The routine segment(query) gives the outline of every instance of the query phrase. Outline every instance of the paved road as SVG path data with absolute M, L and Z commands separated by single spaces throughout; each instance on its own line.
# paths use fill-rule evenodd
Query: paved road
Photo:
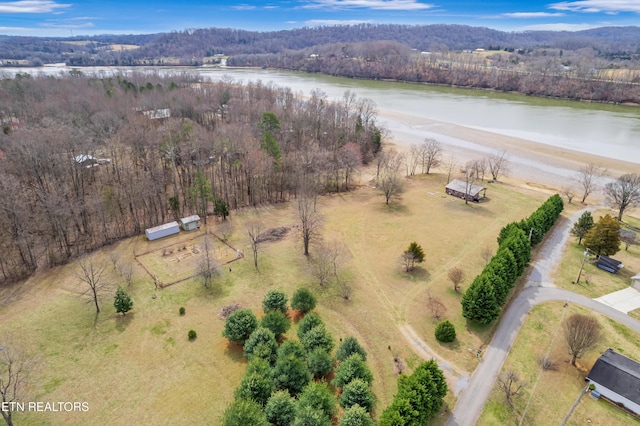
M 464 426 L 475 424 L 480 415 L 497 377 L 527 314 L 536 304 L 552 301 L 565 301 L 569 303 L 577 304 L 601 313 L 640 333 L 640 322 L 613 308 L 584 296 L 553 287 L 551 275 L 561 258 L 562 250 L 567 239 L 570 226 L 574 223 L 584 210 L 575 213 L 570 219 L 565 219 L 557 225 L 538 251 L 537 261 L 533 262 L 524 290 L 512 301 L 502 319 L 486 351 L 480 364 L 473 373 L 468 385 L 461 394 L 453 411 L 447 422 L 449 426 L 457 425 Z

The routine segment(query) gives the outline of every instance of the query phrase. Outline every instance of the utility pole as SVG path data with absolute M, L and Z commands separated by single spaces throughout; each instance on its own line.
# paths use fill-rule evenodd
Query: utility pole
M 582 273 L 583 269 L 588 253 L 589 255 L 589 250 L 587 247 L 584 252 L 583 260 L 582 260 L 579 272 L 576 281 L 572 284 L 578 284 Z

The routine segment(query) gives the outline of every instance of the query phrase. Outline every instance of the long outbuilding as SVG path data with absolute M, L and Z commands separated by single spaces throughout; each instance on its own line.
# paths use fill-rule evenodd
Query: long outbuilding
M 167 223 L 154 227 L 146 229 L 145 233 L 148 239 L 151 241 L 164 237 L 175 234 L 179 233 L 180 229 L 179 225 L 177 221 L 172 221 L 174 222 Z

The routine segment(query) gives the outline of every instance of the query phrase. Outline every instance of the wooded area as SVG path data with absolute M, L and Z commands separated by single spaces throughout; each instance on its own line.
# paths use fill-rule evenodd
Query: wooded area
M 165 77 L 149 74 L 133 74 L 122 77 L 89 78 L 76 73 L 66 79 L 34 78 L 22 75 L 0 81 L 0 120 L 3 124 L 0 140 L 0 259 L 0 281 L 25 277 L 40 266 L 61 264 L 71 258 L 126 237 L 141 234 L 146 228 L 195 213 L 203 217 L 214 213 L 224 219 L 226 210 L 286 201 L 296 196 L 300 187 L 318 192 L 346 190 L 355 167 L 371 160 L 380 148 L 381 134 L 376 125 L 376 106 L 369 99 L 359 99 L 348 91 L 340 102 L 330 103 L 322 92 L 315 92 L 303 101 L 289 90 L 255 82 L 240 84 L 234 82 L 198 83 L 188 74 Z

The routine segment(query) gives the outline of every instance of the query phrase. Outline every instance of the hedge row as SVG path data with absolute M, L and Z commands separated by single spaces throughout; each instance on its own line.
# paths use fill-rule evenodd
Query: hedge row
M 563 209 L 563 201 L 558 194 L 552 196 L 527 218 L 520 221 L 511 223 L 502 228 L 498 237 L 499 247 L 497 253 L 478 276 L 474 280 L 462 298 L 462 311 L 465 318 L 483 324 L 489 324 L 498 318 L 509 293 L 519 276 L 523 273 L 531 258 L 531 247 L 541 241 L 548 230 L 553 226 Z

